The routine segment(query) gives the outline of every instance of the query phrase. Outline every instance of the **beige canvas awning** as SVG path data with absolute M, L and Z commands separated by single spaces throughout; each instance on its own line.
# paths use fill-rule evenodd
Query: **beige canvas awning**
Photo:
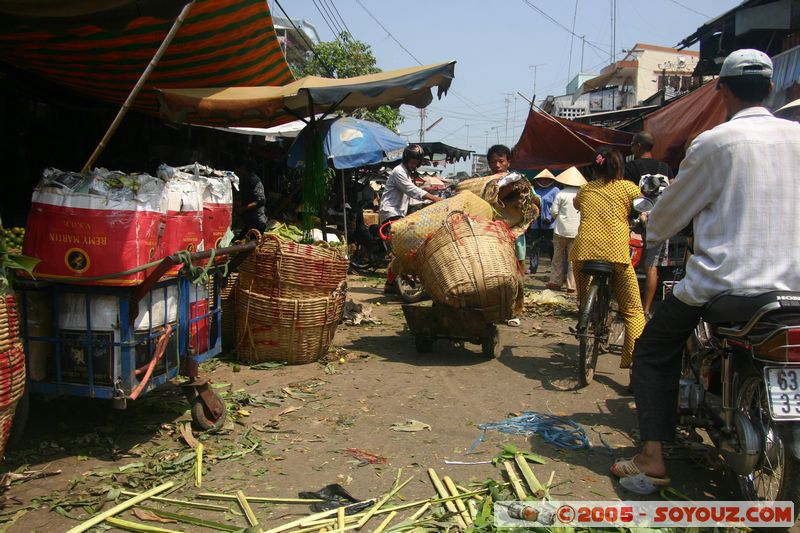
M 242 126 L 265 127 L 286 123 L 296 119 L 330 111 L 332 107 L 344 111 L 366 108 L 372 109 L 385 105 L 396 107 L 406 103 L 422 109 L 434 99 L 430 90 L 436 86 L 439 99 L 448 90 L 454 75 L 455 60 L 450 62 L 414 67 L 343 79 L 337 79 L 308 76 L 283 86 L 180 89 L 158 88 L 158 96 L 162 116 L 175 122 L 222 126 Z

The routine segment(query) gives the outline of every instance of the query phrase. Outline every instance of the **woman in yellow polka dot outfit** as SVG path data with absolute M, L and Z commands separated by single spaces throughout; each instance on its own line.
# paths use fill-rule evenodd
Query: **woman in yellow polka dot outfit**
M 574 202 L 581 215 L 579 229 L 569 258 L 573 263 L 578 293 L 579 306 L 586 296 L 591 277 L 580 270 L 583 262 L 589 260 L 600 260 L 612 263 L 614 267 L 612 283 L 620 314 L 624 319 L 626 332 L 620 365 L 621 368 L 631 368 L 635 340 L 641 335 L 645 322 L 636 275 L 631 264 L 629 246 L 630 233 L 628 221 L 633 199 L 640 195 L 638 187 L 623 178 L 623 160 L 620 152 L 613 148 L 604 146 L 597 150 L 592 161 L 593 180 L 582 187 L 576 196 Z

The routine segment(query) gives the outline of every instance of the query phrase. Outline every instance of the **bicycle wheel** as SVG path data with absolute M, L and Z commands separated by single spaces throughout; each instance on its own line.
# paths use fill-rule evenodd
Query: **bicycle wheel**
M 578 326 L 579 340 L 578 383 L 581 388 L 589 385 L 593 379 L 602 340 L 601 336 L 604 329 L 601 316 L 600 288 L 596 283 L 592 283 L 589 288 L 587 294 L 580 311 Z

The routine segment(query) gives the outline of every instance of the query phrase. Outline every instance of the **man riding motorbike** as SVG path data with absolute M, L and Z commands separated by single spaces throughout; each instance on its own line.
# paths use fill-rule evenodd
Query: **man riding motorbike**
M 404 149 L 401 163 L 394 168 L 388 177 L 380 202 L 379 215 L 381 224 L 404 217 L 408 211 L 410 198 L 435 202 L 441 201 L 440 197 L 430 194 L 414 184 L 412 177 L 417 168 L 421 165 L 425 157 L 423 148 L 416 144 L 412 144 Z M 387 270 L 387 277 L 383 292 L 396 292 L 395 283 L 396 275 L 389 266 Z
M 635 346 L 633 380 L 642 447 L 635 457 L 614 463 L 611 472 L 622 479 L 623 485 L 645 494 L 669 483 L 661 441 L 673 441 L 675 432 L 682 354 L 686 341 L 704 314 L 704 306 L 715 296 L 729 289 L 800 290 L 800 218 L 796 213 L 800 195 L 800 185 L 794 173 L 800 158 L 800 124 L 773 117 L 762 105 L 772 89 L 772 61 L 762 51 L 743 49 L 731 53 L 722 64 L 717 88 L 730 118 L 727 122 L 701 134 L 692 142 L 672 184 L 666 188 L 649 216 L 647 242 L 659 242 L 673 236 L 693 220 L 694 253 L 687 263 L 685 277 L 655 312 Z

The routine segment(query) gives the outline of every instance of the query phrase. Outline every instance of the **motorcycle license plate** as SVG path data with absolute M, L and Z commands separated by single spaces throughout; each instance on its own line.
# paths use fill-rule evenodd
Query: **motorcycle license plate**
M 784 367 L 764 367 L 764 374 L 770 409 L 773 420 L 800 420 L 800 368 Z

